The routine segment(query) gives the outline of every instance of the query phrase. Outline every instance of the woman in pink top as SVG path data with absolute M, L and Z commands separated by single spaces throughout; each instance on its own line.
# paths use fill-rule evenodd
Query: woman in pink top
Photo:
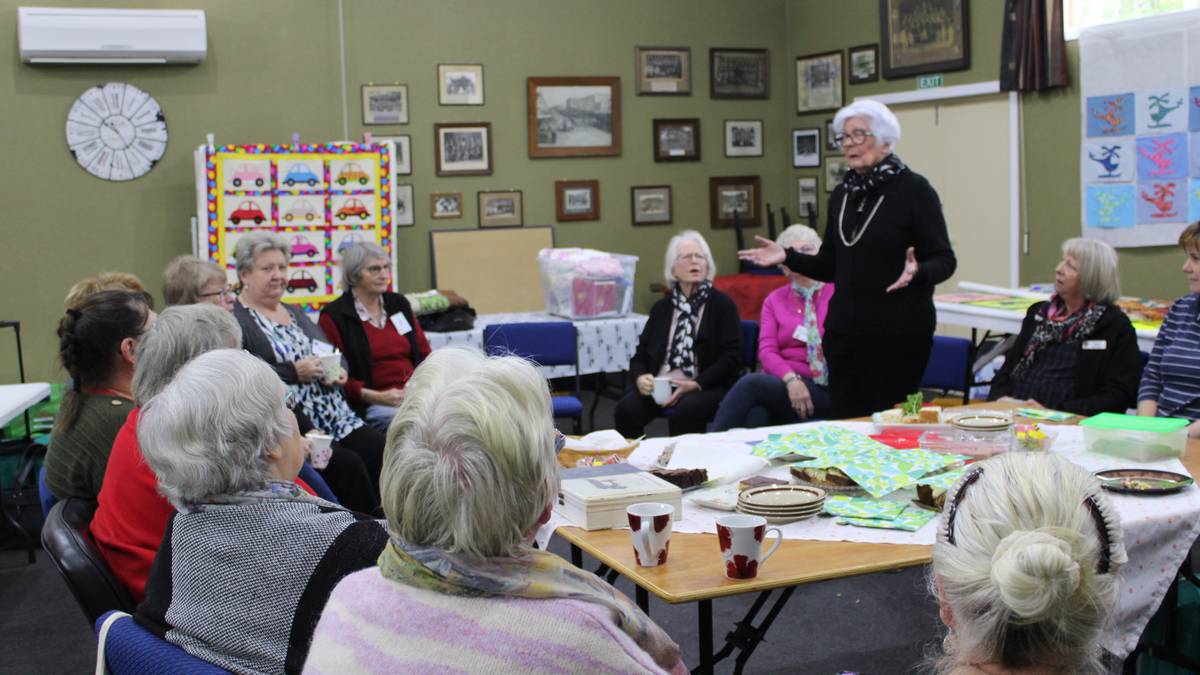
M 825 359 L 821 343 L 830 300 L 834 292 L 834 284 L 818 282 L 780 266 L 790 282 L 768 295 L 763 304 L 761 317 L 758 354 L 763 371 L 743 376 L 725 396 L 714 419 L 712 431 L 795 423 L 810 419 L 829 418 L 832 413 Z M 778 245 L 809 255 L 815 254 L 822 244 L 813 228 L 802 225 L 794 225 L 782 231 L 777 240 Z

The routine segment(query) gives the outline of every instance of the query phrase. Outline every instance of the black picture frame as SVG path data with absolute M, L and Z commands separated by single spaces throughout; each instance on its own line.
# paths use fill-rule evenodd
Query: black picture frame
M 847 80 L 849 84 L 863 84 L 879 81 L 879 46 L 877 43 L 847 48 Z M 862 55 L 865 64 L 866 55 L 869 55 L 870 68 L 868 73 L 863 74 L 856 66 L 856 56 Z
M 655 162 L 674 162 L 697 161 L 701 159 L 700 118 L 672 118 L 670 119 L 653 119 L 652 124 L 653 135 L 652 144 Z M 686 134 L 680 133 L 686 130 Z
M 770 59 L 769 50 L 758 48 L 710 48 L 710 99 L 770 99 Z
M 901 12 L 902 0 L 879 0 L 881 43 L 881 71 L 885 79 L 895 79 L 928 73 L 964 70 L 970 67 L 968 0 L 925 0 L 926 11 L 920 17 L 910 12 Z M 947 43 L 933 43 L 927 36 L 939 33 L 948 26 L 951 37 Z
M 822 158 L 820 129 L 816 127 L 800 129 L 793 129 L 791 133 L 791 144 L 792 164 L 794 168 L 815 168 L 820 167 Z M 809 147 L 807 139 L 811 139 L 811 152 Z

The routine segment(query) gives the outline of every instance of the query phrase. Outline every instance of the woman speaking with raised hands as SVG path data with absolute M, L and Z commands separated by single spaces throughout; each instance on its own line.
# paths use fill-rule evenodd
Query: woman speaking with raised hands
M 893 152 L 901 134 L 898 119 L 884 104 L 861 100 L 841 109 L 834 118 L 835 138 L 851 168 L 831 195 L 827 211 L 829 217 L 823 245 L 815 255 L 805 255 L 758 236 L 759 248 L 738 252 L 741 259 L 763 266 L 782 264 L 793 271 L 818 281 L 834 282 L 838 290 L 831 300 L 825 324 L 824 348 L 834 415 L 840 418 L 860 416 L 888 408 L 917 390 L 931 351 L 936 318 L 932 296 L 935 285 L 949 278 L 957 267 L 938 195 L 926 179 L 907 167 Z

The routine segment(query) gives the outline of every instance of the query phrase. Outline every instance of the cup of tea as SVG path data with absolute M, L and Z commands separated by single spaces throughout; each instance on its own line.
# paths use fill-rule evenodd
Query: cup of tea
M 304 435 L 308 442 L 309 452 L 309 459 L 314 468 L 323 469 L 327 467 L 332 454 L 331 444 L 333 440 L 332 436 L 320 433 L 314 430 Z
M 322 365 L 323 373 L 322 378 L 324 382 L 331 383 L 335 381 L 340 377 L 341 371 L 341 360 L 342 356 L 339 351 L 334 353 L 318 357 Z
M 766 528 L 767 522 L 764 517 L 755 515 L 737 514 L 717 518 L 716 525 L 718 538 L 727 577 L 734 580 L 751 579 L 757 576 L 758 570 L 782 543 L 783 535 L 779 528 Z M 773 531 L 777 537 L 774 545 L 764 554 L 762 549 L 765 536 L 768 531 Z
M 635 559 L 641 567 L 655 567 L 666 563 L 669 549 L 669 542 L 672 531 L 672 521 L 675 509 L 671 504 L 646 502 L 633 504 L 627 507 L 627 517 L 630 528 Z
M 653 388 L 652 397 L 655 403 L 661 406 L 668 400 L 672 392 L 672 386 L 669 377 L 655 377 L 653 381 Z

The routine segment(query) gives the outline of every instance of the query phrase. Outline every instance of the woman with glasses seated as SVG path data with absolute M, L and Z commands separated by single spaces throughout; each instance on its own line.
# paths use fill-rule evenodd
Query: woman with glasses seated
M 476 350 L 448 346 L 434 352 L 414 373 L 389 433 L 382 484 L 389 539 L 377 566 L 348 575 L 333 591 L 316 628 L 304 671 L 311 674 L 408 673 L 687 673 L 677 645 L 623 594 L 599 577 L 531 544 L 537 530 L 549 520 L 558 489 L 558 451 L 564 438 L 554 430 L 550 397 L 544 379 L 530 363 L 516 357 L 486 357 Z
M 174 258 L 163 271 L 163 292 L 167 305 L 184 305 L 204 302 L 218 306 L 228 311 L 233 311 L 235 296 L 228 283 L 225 271 L 216 263 L 187 255 Z
M 712 431 L 722 431 L 732 428 L 749 428 L 796 423 L 812 418 L 825 419 L 832 415 L 823 345 L 824 323 L 834 291 L 834 285 L 816 281 L 783 267 L 783 272 L 790 282 L 771 292 L 764 301 L 761 312 L 758 353 L 763 372 L 745 374 L 739 379 L 722 401 L 713 421 Z M 776 238 L 779 246 L 809 255 L 815 254 L 821 247 L 821 239 L 812 228 L 797 224 L 787 228 Z
M 616 429 L 629 439 L 641 436 L 646 425 L 666 409 L 673 409 L 668 421 L 670 434 L 703 433 L 728 389 L 736 380 L 742 365 L 742 344 L 740 320 L 735 303 L 728 296 L 711 287 L 716 268 L 708 243 L 697 231 L 685 230 L 669 240 L 664 262 L 664 280 L 670 291 L 670 297 L 659 300 L 651 310 L 628 368 L 636 386 L 619 401 L 614 414 Z M 660 406 L 653 397 L 656 378 L 668 378 L 672 392 Z
M 346 248 L 342 255 L 344 294 L 321 310 L 319 324 L 332 343 L 342 351 L 348 363 L 350 374 L 343 388 L 349 401 L 359 407 L 369 426 L 386 431 L 404 394 L 404 386 L 422 360 L 430 354 L 430 347 L 407 299 L 402 295 L 389 291 L 391 280 L 391 258 L 383 248 L 373 243 L 356 243 Z
M 1127 562 L 1118 515 L 1093 475 L 1058 455 L 1041 453 L 1005 453 L 971 466 L 946 496 L 945 509 L 933 549 L 930 591 L 939 602 L 941 619 L 948 629 L 942 658 L 936 663 L 935 672 L 944 674 L 1047 673 L 1106 673 L 1101 664 L 1100 634 L 1116 605 L 1122 566 Z
M 835 136 L 850 169 L 829 197 L 824 244 L 814 256 L 786 250 L 776 243 L 758 236 L 760 248 L 739 252 L 740 258 L 762 266 L 783 264 L 791 270 L 818 281 L 836 283 L 837 291 L 830 303 L 823 344 L 835 417 L 858 417 L 891 407 L 917 390 L 931 352 L 936 319 L 932 296 L 935 285 L 952 276 L 956 265 L 938 195 L 926 179 L 909 168 L 893 151 L 900 138 L 900 125 L 894 114 L 881 103 L 865 100 L 840 109 L 834 119 Z

